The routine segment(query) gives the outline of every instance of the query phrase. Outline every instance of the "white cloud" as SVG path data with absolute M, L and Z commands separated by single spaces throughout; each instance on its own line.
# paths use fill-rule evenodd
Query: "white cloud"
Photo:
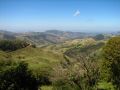
M 80 15 L 80 11 L 78 9 L 74 14 L 74 16 L 79 16 Z

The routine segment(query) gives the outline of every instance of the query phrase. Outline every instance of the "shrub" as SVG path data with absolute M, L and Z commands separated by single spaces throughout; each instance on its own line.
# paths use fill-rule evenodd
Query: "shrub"
M 91 59 L 93 58 L 86 56 L 79 56 L 81 57 L 77 57 L 79 58 L 75 61 L 74 62 L 69 60 L 69 63 L 67 63 L 68 61 L 68 59 L 65 65 L 63 62 L 63 64 L 59 66 L 57 64 L 57 67 L 53 68 L 54 72 L 52 74 L 53 77 L 51 78 L 53 82 L 54 90 L 93 90 L 97 83 L 99 78 L 99 68 L 96 62 Z
M 39 85 L 37 80 L 32 74 L 30 70 L 28 70 L 27 65 L 26 63 L 22 62 L 19 63 L 15 65 L 11 65 L 11 67 L 7 68 L 7 69 L 0 72 L 0 90 L 38 90 L 38 85 Z
M 0 49 L 4 51 L 15 51 L 15 50 L 23 48 L 29 45 L 27 42 L 19 40 L 1 40 L 0 43 Z

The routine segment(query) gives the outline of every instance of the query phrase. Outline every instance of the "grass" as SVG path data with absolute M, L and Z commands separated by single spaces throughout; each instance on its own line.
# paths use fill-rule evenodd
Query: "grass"
M 9 58 L 10 60 L 10 58 L 15 61 L 23 61 L 27 62 L 30 69 L 34 71 L 33 72 L 41 73 L 39 72 L 43 71 L 41 72 L 46 72 L 50 73 L 49 72 L 53 66 L 57 63 L 58 63 L 62 60 L 64 59 L 62 54 L 61 53 L 57 53 L 48 49 L 39 48 L 25 47 L 27 48 L 23 48 L 12 52 L 8 52 L 0 51 L 0 60 L 5 60 Z
M 85 41 L 83 38 L 82 42 L 80 38 L 80 40 L 78 39 L 74 40 L 72 40 L 61 44 L 51 45 L 49 45 L 45 47 L 40 47 L 42 48 L 38 47 L 36 48 L 28 47 L 24 48 L 11 52 L 8 53 L 3 51 L 0 51 L 0 60 L 5 60 L 9 58 L 13 59 L 11 60 L 20 61 L 24 61 L 28 63 L 29 64 L 29 68 L 36 72 L 37 70 L 37 72 L 47 70 L 45 71 L 49 71 L 54 65 L 58 63 L 62 60 L 64 60 L 63 55 L 62 53 L 66 51 L 68 49 L 79 43 L 92 42 L 94 42 L 94 40 L 85 39 Z
M 43 86 L 42 85 L 41 90 L 52 90 L 52 86 Z
M 98 89 L 103 90 L 115 90 L 114 87 L 111 82 L 104 82 L 106 81 L 98 83 Z
M 78 44 L 83 44 L 83 45 L 96 43 L 95 41 L 90 39 L 91 40 L 84 41 L 84 40 L 80 42 L 80 40 L 75 41 L 75 39 L 72 43 L 71 41 L 63 43 L 64 44 L 51 45 L 44 47 L 39 48 L 41 47 L 34 48 L 30 47 L 23 48 L 12 52 L 8 52 L 0 51 L 0 60 L 5 60 L 9 58 L 10 60 L 10 58 L 15 61 L 24 61 L 28 63 L 28 66 L 34 73 L 41 74 L 45 75 L 50 73 L 52 69 L 52 67 L 58 63 L 62 60 L 64 60 L 63 55 L 62 53 L 66 51 L 68 49 L 77 45 Z M 105 90 L 114 90 L 113 85 L 112 87 L 111 83 L 102 82 L 98 84 L 98 88 Z M 41 90 L 52 90 L 52 86 L 43 86 L 42 85 Z

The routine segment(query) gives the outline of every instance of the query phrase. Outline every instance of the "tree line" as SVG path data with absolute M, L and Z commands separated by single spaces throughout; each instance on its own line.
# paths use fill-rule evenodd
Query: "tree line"
M 23 48 L 29 46 L 27 45 L 31 45 L 25 41 L 19 40 L 0 40 L 0 49 L 4 51 L 15 51 L 15 50 Z

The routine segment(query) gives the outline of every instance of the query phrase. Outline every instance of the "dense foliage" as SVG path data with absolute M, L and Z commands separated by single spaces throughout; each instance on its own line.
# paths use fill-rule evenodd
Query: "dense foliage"
M 94 39 L 97 40 L 101 40 L 105 39 L 105 38 L 103 34 L 99 34 L 95 36 Z
M 99 68 L 97 64 L 93 59 L 94 58 L 85 55 L 83 56 L 79 56 L 78 55 L 77 60 L 73 61 L 75 62 L 69 60 L 66 56 L 66 61 L 62 63 L 60 64 L 62 65 L 55 67 L 57 68 L 52 69 L 54 70 L 52 79 L 54 88 L 54 90 L 94 90 L 99 78 Z
M 103 50 L 104 52 L 104 59 L 105 57 L 103 65 L 104 66 L 104 70 L 103 71 L 107 72 L 108 76 L 107 74 L 107 78 L 109 75 L 109 79 L 113 82 L 114 86 L 115 84 L 117 88 L 120 89 L 120 37 L 114 37 L 110 39 L 105 46 Z
M 30 70 L 28 70 L 27 65 L 27 64 L 23 62 L 21 62 L 17 64 L 13 63 L 15 64 L 9 63 L 7 65 L 7 62 L 4 66 L 4 69 L 0 71 L 0 90 L 38 90 L 38 83 L 37 79 L 33 76 Z
M 4 51 L 12 51 L 23 48 L 29 45 L 27 42 L 19 40 L 1 40 L 0 43 L 0 49 Z

